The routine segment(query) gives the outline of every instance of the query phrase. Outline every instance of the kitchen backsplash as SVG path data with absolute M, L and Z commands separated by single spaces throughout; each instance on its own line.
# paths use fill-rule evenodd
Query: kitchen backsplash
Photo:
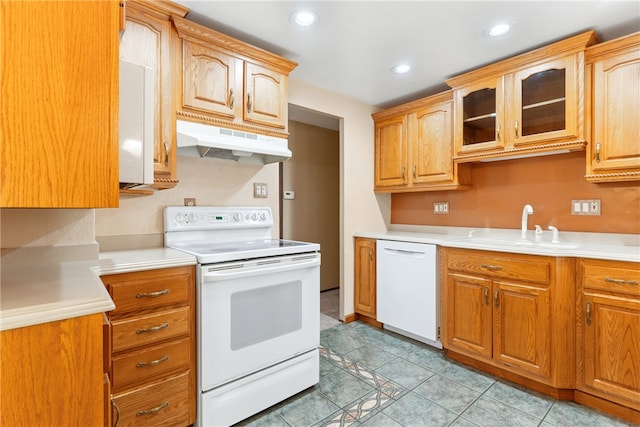
M 575 231 L 617 233 L 640 233 L 640 185 L 636 182 L 596 184 L 585 181 L 585 151 L 565 154 L 487 163 L 473 163 L 472 178 L 473 188 L 466 191 L 411 193 L 393 194 L 391 200 L 391 224 L 400 224 L 451 226 L 460 226 L 516 229 L 520 227 L 522 209 L 525 204 L 531 204 L 535 212 L 529 218 L 530 230 L 537 223 L 545 229 L 551 224 L 563 231 Z M 597 199 L 601 200 L 601 216 L 571 215 L 571 200 Z M 439 202 L 449 202 L 449 214 L 434 214 L 433 204 Z

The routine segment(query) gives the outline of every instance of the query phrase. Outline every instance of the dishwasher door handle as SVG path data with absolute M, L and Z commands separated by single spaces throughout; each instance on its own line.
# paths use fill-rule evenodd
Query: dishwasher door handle
M 415 251 L 399 249 L 388 248 L 384 248 L 384 253 L 390 254 L 393 255 L 410 256 L 415 257 L 422 257 L 426 256 L 426 252 L 420 251 Z

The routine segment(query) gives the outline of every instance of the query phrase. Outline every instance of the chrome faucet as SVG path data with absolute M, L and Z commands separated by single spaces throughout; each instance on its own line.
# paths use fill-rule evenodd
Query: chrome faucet
M 527 225 L 528 215 L 534 214 L 533 213 L 533 209 L 531 205 L 527 204 L 523 207 L 522 215 L 521 232 L 521 239 L 526 240 L 527 240 Z

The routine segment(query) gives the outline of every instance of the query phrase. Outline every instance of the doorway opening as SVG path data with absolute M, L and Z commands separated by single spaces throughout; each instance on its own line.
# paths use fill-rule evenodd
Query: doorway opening
M 290 159 L 280 164 L 280 237 L 284 239 L 315 242 L 320 244 L 322 257 L 321 272 L 321 330 L 339 324 L 341 300 L 340 215 L 340 118 L 289 104 L 289 148 L 293 153 Z

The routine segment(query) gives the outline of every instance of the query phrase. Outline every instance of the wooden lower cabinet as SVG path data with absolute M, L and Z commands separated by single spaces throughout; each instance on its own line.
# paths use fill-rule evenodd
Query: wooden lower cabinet
M 625 416 L 635 422 L 640 424 L 640 264 L 598 260 L 583 259 L 578 262 L 578 282 L 580 289 L 577 310 L 577 388 L 583 392 L 608 401 L 612 401 L 629 409 L 620 411 L 618 415 Z
M 105 416 L 103 394 L 108 388 L 103 371 L 103 313 L 96 314 L 3 331 L 0 334 L 0 426 L 103 426 Z
M 360 238 L 356 237 L 354 241 L 355 255 L 354 253 L 355 263 L 354 288 L 355 294 L 354 307 L 357 318 L 377 326 L 381 325 L 376 319 L 376 239 Z
M 441 324 L 445 326 L 441 334 L 442 343 L 448 355 L 454 358 L 457 354 L 541 383 L 541 389 L 572 389 L 575 381 L 573 358 L 566 356 L 574 354 L 573 326 L 575 322 L 574 317 L 575 285 L 572 279 L 573 263 L 571 259 L 459 249 L 443 248 L 441 252 L 441 269 L 443 282 L 441 286 Z
M 110 323 L 108 340 L 109 344 L 111 399 L 113 426 L 186 426 L 194 423 L 196 418 L 195 299 L 195 271 L 193 266 L 186 266 L 103 276 L 103 280 L 116 306 L 114 310 L 108 313 Z

